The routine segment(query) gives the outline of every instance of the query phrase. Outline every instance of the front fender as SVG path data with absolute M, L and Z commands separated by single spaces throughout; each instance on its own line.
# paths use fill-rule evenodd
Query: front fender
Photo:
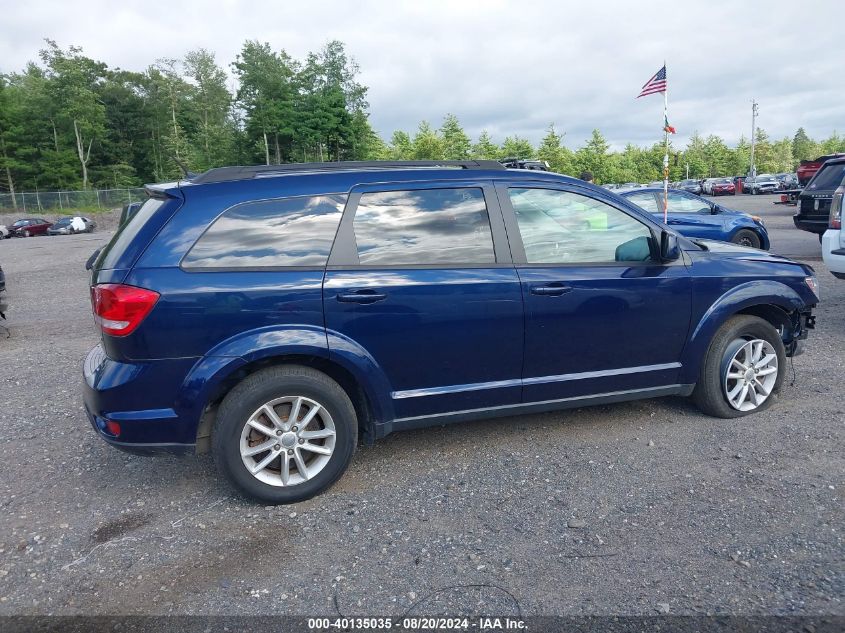
M 785 312 L 790 313 L 806 304 L 795 290 L 782 283 L 769 280 L 754 280 L 739 285 L 729 290 L 710 306 L 695 325 L 684 352 L 682 376 L 681 381 L 684 385 L 697 382 L 701 364 L 710 342 L 718 329 L 732 316 L 745 309 L 758 305 L 775 306 L 782 308 Z

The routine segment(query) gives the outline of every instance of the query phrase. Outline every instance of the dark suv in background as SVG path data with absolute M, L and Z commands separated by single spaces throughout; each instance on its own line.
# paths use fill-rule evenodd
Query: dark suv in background
M 835 192 L 842 182 L 845 175 L 845 154 L 840 157 L 827 160 L 815 174 L 798 197 L 798 209 L 793 218 L 795 226 L 799 229 L 817 234 L 820 241 L 828 227 L 831 203 Z
M 184 181 L 147 187 L 150 197 L 98 256 L 92 270 L 91 297 L 102 340 L 84 360 L 85 405 L 96 433 L 114 446 L 138 452 L 212 450 L 218 467 L 240 491 L 265 503 L 286 503 L 311 497 L 330 486 L 348 466 L 360 436 L 367 443 L 399 430 L 470 420 L 669 395 L 690 396 L 707 414 L 734 419 L 769 406 L 780 388 L 788 357 L 813 325 L 812 309 L 818 300 L 813 269 L 789 259 L 733 244 L 684 238 L 632 203 L 592 184 L 540 170 L 508 169 L 494 161 L 342 163 L 218 168 Z

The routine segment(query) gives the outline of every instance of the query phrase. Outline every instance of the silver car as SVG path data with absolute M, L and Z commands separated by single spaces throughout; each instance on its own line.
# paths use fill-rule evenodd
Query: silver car
M 781 183 L 773 174 L 761 174 L 754 178 L 750 177 L 746 179 L 744 187 L 747 190 L 752 194 L 774 193 L 781 189 Z

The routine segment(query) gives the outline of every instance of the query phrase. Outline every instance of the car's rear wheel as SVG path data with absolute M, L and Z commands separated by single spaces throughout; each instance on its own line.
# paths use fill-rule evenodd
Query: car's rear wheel
M 759 236 L 754 231 L 746 229 L 742 229 L 733 236 L 731 240 L 734 243 L 740 245 L 759 249 L 761 245 L 761 241 Z
M 280 504 L 302 501 L 318 494 L 335 482 L 347 468 L 353 454 L 357 440 L 357 421 L 354 407 L 345 391 L 334 381 L 323 373 L 307 367 L 290 365 L 265 369 L 248 376 L 227 394 L 219 408 L 212 439 L 213 454 L 218 468 L 240 492 L 263 503 Z
M 785 365 L 785 349 L 781 337 L 772 325 L 758 316 L 740 315 L 729 319 L 718 331 L 711 342 L 704 360 L 699 378 L 692 396 L 694 402 L 705 413 L 722 418 L 734 418 L 767 408 L 773 401 L 781 387 Z

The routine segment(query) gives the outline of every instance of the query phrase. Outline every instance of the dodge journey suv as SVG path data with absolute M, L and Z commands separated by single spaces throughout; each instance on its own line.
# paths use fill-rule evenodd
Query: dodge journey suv
M 592 184 L 544 171 L 509 169 L 492 161 L 459 162 L 371 162 L 218 168 L 179 182 L 147 186 L 149 198 L 98 256 L 92 268 L 91 301 L 102 339 L 84 361 L 85 405 L 96 433 L 112 445 L 135 452 L 212 452 L 218 467 L 240 492 L 268 504 L 304 500 L 326 489 L 344 473 L 360 440 L 369 443 L 396 430 L 668 395 L 690 396 L 705 413 L 729 419 L 770 407 L 782 383 L 786 361 L 813 325 L 812 309 L 818 301 L 816 280 L 811 267 L 769 253 L 733 244 L 684 238 L 632 203 Z

